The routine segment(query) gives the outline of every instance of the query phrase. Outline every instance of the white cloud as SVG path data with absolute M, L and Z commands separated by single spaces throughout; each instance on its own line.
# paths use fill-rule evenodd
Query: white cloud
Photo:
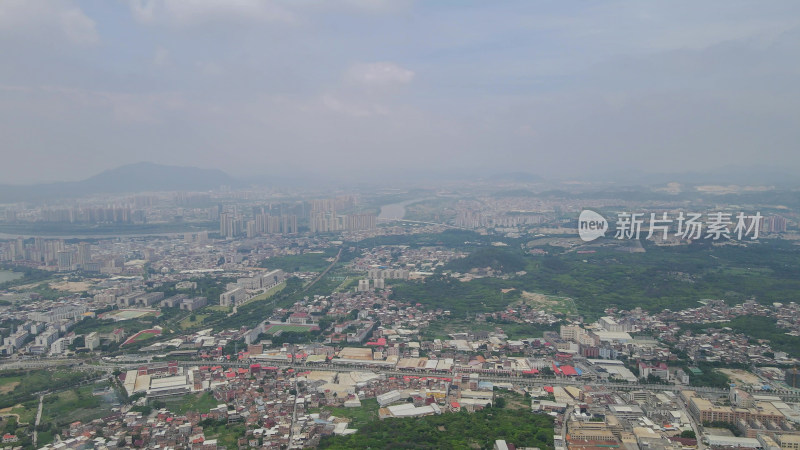
M 323 12 L 334 11 L 376 13 L 376 14 L 393 13 L 409 11 L 414 4 L 414 0 L 285 0 L 294 7 L 309 11 Z
M 88 111 L 100 112 L 108 117 L 108 113 L 119 123 L 127 124 L 136 123 L 161 123 L 163 115 L 173 111 L 184 110 L 188 107 L 181 95 L 171 92 L 156 92 L 139 94 L 117 91 L 90 90 L 71 87 L 57 86 L 42 86 L 34 88 L 23 88 L 28 95 L 76 113 Z M 3 90 L 12 90 L 7 88 Z
M 90 18 L 78 7 L 69 2 L 42 2 L 23 0 L 2 0 L 0 4 L 0 31 L 18 35 L 24 35 L 31 39 L 50 39 L 65 40 L 76 45 L 87 45 L 96 44 L 99 40 L 94 21 Z
M 293 13 L 275 1 L 264 0 L 131 0 L 129 4 L 135 18 L 142 23 L 165 23 L 171 25 L 190 26 L 219 21 L 291 22 L 295 20 Z
M 356 64 L 349 69 L 348 74 L 348 78 L 352 81 L 366 85 L 377 86 L 399 84 L 406 84 L 411 82 L 416 74 L 412 71 L 404 68 L 392 62 L 377 62 L 373 63 L 362 63 Z
M 366 104 L 343 100 L 340 98 L 331 94 L 327 94 L 322 97 L 322 104 L 329 110 L 346 115 L 356 117 L 360 117 L 381 116 L 389 114 L 389 110 L 384 106 L 377 104 Z

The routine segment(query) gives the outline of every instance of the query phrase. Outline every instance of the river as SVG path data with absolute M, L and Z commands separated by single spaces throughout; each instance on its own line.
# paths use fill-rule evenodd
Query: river
M 426 198 L 419 198 L 381 206 L 380 214 L 378 216 L 378 220 L 401 220 L 405 215 L 406 211 L 405 207 L 411 204 L 423 201 L 430 199 L 430 197 Z
M 23 273 L 4 270 L 0 270 L 0 283 L 1 283 L 14 280 L 22 277 Z

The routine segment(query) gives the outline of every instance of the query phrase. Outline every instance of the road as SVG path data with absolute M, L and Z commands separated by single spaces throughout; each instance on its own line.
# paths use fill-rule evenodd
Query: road
M 289 444 L 289 448 L 296 448 L 293 444 L 294 431 L 294 427 L 296 423 L 297 415 L 297 372 L 293 372 L 293 388 L 295 392 L 295 397 L 292 416 L 290 424 L 289 441 L 288 439 Z
M 498 383 L 512 383 L 520 385 L 537 387 L 546 386 L 588 386 L 623 391 L 642 390 L 679 392 L 685 390 L 692 390 L 704 394 L 727 395 L 729 390 L 724 388 L 702 387 L 662 384 L 649 384 L 597 381 L 581 379 L 546 377 L 524 377 L 484 374 L 478 373 L 480 380 Z M 277 361 L 260 361 L 261 363 L 283 368 L 293 368 L 300 370 L 332 371 L 339 372 L 368 371 L 393 376 L 440 377 L 453 377 L 451 372 L 433 372 L 391 369 L 384 369 L 377 367 L 328 365 L 316 365 L 294 364 Z M 186 367 L 210 365 L 217 365 L 225 367 L 235 367 L 248 368 L 253 361 L 222 362 L 203 360 L 178 361 L 179 365 Z M 116 369 L 136 369 L 143 363 L 132 363 L 126 364 L 102 362 L 98 364 L 86 364 L 80 366 L 80 370 L 103 370 L 110 372 Z M 785 401 L 797 401 L 800 397 L 800 389 L 798 392 L 778 391 L 757 391 L 761 393 L 778 396 Z
M 35 422 L 35 426 L 33 436 L 33 444 L 34 448 L 37 448 L 38 432 L 38 427 L 40 424 L 42 414 L 43 406 L 43 401 L 45 394 L 40 394 L 38 409 Z
M 581 386 L 606 387 L 617 390 L 636 390 L 671 391 L 678 392 L 689 389 L 704 393 L 727 395 L 728 389 L 708 387 L 693 387 L 657 384 L 621 383 L 550 377 L 541 377 L 531 378 L 482 374 L 478 374 L 479 379 L 498 383 L 512 383 L 527 386 Z M 436 377 L 450 378 L 454 374 L 445 372 L 432 372 L 376 368 L 372 367 L 354 367 L 327 365 L 313 365 L 284 363 L 277 361 L 262 361 L 262 363 L 282 368 L 293 368 L 299 370 L 308 370 L 342 372 L 367 371 L 393 376 Z M 238 368 L 248 368 L 252 361 L 222 362 L 203 360 L 191 360 L 189 361 L 178 361 L 178 365 L 186 367 L 214 365 Z M 104 370 L 117 368 L 122 369 L 134 369 L 142 365 L 138 363 L 120 364 L 103 362 L 99 364 L 86 365 L 87 370 L 93 369 Z
M 310 283 L 303 288 L 303 292 L 305 292 L 309 289 L 326 275 L 335 265 L 339 260 L 341 256 L 342 249 L 340 248 L 333 262 L 316 278 Z
M 702 387 L 662 384 L 649 384 L 597 381 L 579 379 L 548 377 L 522 377 L 502 375 L 479 374 L 480 379 L 486 381 L 513 383 L 525 386 L 581 386 L 604 387 L 616 390 L 630 391 L 635 390 L 669 391 L 678 392 L 685 390 L 692 390 L 700 393 L 722 395 L 727 395 L 729 391 L 724 388 Z M 278 361 L 260 361 L 261 363 L 283 368 L 294 368 L 300 370 L 318 370 L 344 372 L 359 371 L 368 371 L 385 374 L 389 376 L 411 376 L 452 377 L 453 373 L 445 372 L 434 372 L 388 369 L 364 366 L 312 365 L 285 363 Z M 75 360 L 65 359 L 51 360 L 26 361 L 0 365 L 0 370 L 16 368 L 42 368 L 51 367 L 55 364 L 62 365 L 76 364 Z M 80 370 L 103 370 L 109 373 L 115 369 L 136 369 L 143 363 L 114 363 L 102 362 L 98 364 L 84 364 L 76 368 Z M 203 360 L 191 360 L 187 361 L 178 361 L 179 365 L 186 367 L 208 365 L 218 365 L 226 367 L 237 367 L 248 368 L 252 361 L 222 362 Z M 800 390 L 792 391 L 781 390 L 765 391 L 757 391 L 745 388 L 749 391 L 778 396 L 783 400 L 793 402 L 800 400 Z
M 694 432 L 697 440 L 697 450 L 704 450 L 705 446 L 702 442 L 700 431 L 694 418 L 691 414 L 689 414 L 687 406 L 684 402 L 682 398 L 678 396 L 677 402 L 680 407 L 683 414 L 687 417 Z

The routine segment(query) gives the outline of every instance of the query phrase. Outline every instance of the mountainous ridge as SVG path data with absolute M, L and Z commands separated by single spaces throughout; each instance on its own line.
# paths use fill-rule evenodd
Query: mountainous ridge
M 83 180 L 74 182 L 59 182 L 29 185 L 0 185 L 0 202 L 34 201 L 63 199 L 96 194 L 111 194 L 186 190 L 193 191 L 202 191 L 214 189 L 224 185 L 236 186 L 240 183 L 234 178 L 219 169 L 204 169 L 191 167 L 164 165 L 148 162 L 140 162 L 107 170 Z

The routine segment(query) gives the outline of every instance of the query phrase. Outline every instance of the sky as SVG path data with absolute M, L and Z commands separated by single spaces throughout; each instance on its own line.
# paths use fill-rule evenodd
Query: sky
M 589 176 L 604 171 L 627 173 L 702 171 L 725 165 L 775 167 L 795 173 L 800 169 L 800 3 L 795 0 L 754 1 L 625 1 L 583 2 L 540 1 L 284 0 L 198 0 L 64 1 L 4 0 L 0 2 L 0 185 L 79 180 L 110 168 L 141 161 L 219 169 L 239 177 L 274 176 L 391 177 L 414 173 L 496 173 L 513 171 L 565 178 Z

